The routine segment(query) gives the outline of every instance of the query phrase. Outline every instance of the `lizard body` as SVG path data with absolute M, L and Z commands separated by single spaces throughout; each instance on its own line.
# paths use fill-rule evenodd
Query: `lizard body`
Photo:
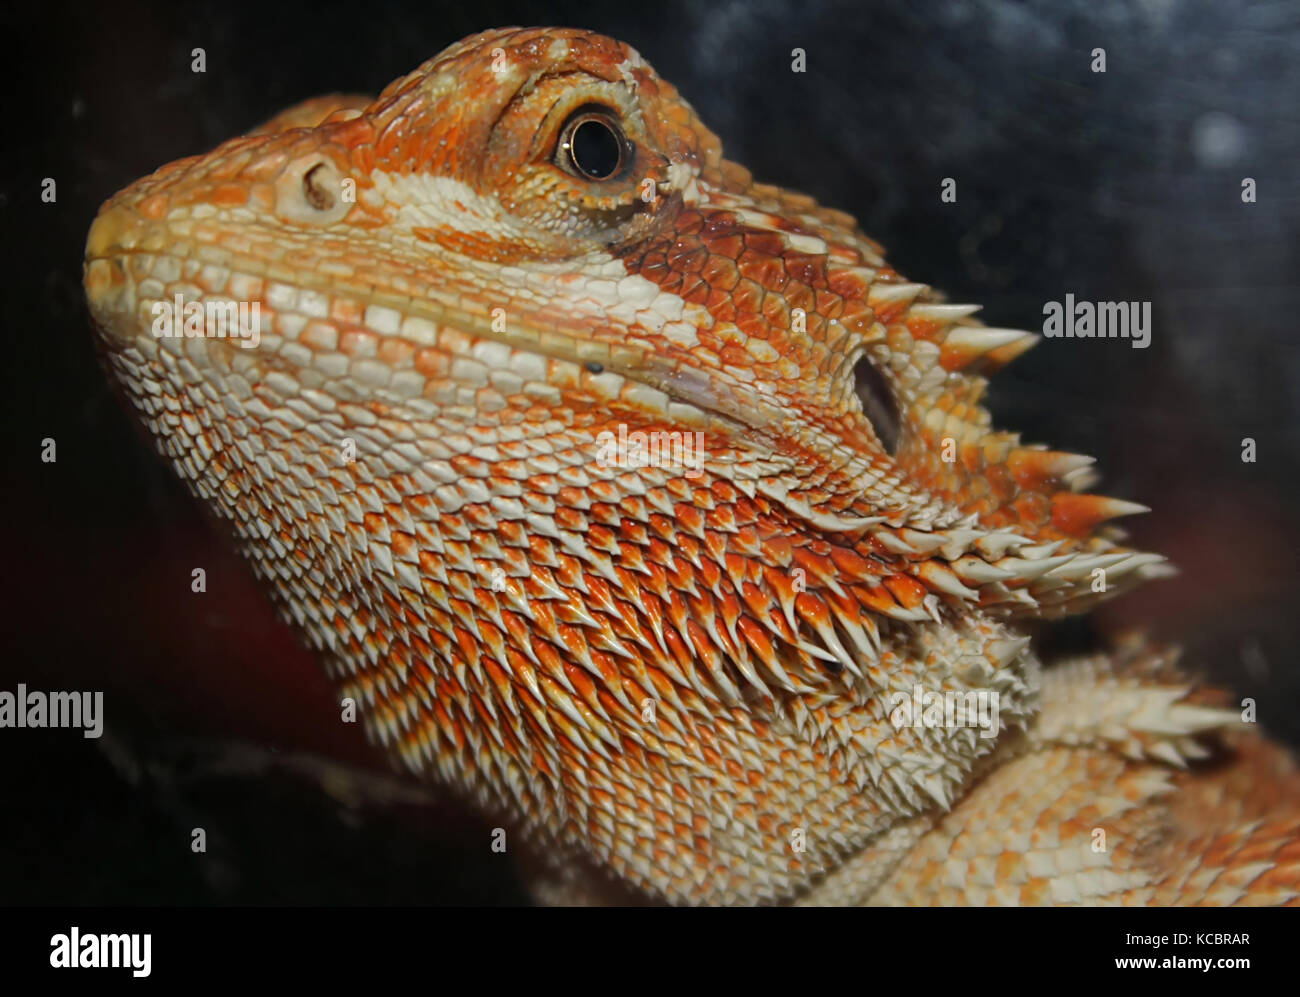
M 551 901 L 601 899 L 613 885 L 679 903 L 1295 903 L 1300 897 L 1300 778 L 1283 750 L 1250 733 L 1177 670 L 1171 654 L 1133 640 L 1114 653 L 1042 667 L 1025 628 L 1033 621 L 1078 612 L 1162 570 L 1161 558 L 1129 549 L 1109 520 L 1141 507 L 1086 492 L 1090 462 L 995 431 L 980 401 L 988 376 L 1033 343 L 1031 334 L 991 328 L 894 271 L 848 216 L 749 177 L 679 96 L 627 45 L 578 29 L 503 29 L 463 40 L 371 99 L 335 96 L 307 102 L 206 155 L 169 164 L 107 201 L 88 236 L 84 283 L 105 356 L 160 448 L 194 492 L 229 525 L 255 570 L 360 708 L 372 737 L 410 771 L 436 779 L 511 821 L 544 859 L 534 889 Z M 259 342 L 156 334 L 156 304 L 183 301 L 257 303 Z M 997 705 L 992 727 L 905 713 L 928 696 Z M 648 462 L 626 448 L 649 439 L 663 446 Z

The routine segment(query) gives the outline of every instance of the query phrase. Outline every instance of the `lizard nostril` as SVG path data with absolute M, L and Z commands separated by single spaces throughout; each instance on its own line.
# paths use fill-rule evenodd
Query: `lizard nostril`
M 327 171 L 324 163 L 318 163 L 306 172 L 303 177 L 303 196 L 312 207 L 322 211 L 330 210 L 335 204 L 334 194 L 327 187 Z
M 897 404 L 885 378 L 868 357 L 864 357 L 856 363 L 854 370 L 856 392 L 861 402 L 863 411 L 885 451 L 891 456 L 896 453 L 900 434 L 901 423 Z
M 276 180 L 274 189 L 276 213 L 285 220 L 314 227 L 330 226 L 346 217 L 355 202 L 355 184 L 352 177 L 346 175 L 328 158 L 312 152 L 285 165 Z

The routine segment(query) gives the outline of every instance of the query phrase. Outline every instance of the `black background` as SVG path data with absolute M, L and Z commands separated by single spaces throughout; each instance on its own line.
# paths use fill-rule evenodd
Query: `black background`
M 0 634 L 0 689 L 104 689 L 109 733 L 97 742 L 70 732 L 0 731 L 0 903 L 524 902 L 509 862 L 487 849 L 489 825 L 450 803 L 424 804 L 404 785 L 354 775 L 386 768 L 355 727 L 343 727 L 323 673 L 273 616 L 245 570 L 129 422 L 98 367 L 79 286 L 85 232 L 103 198 L 167 161 L 206 150 L 306 96 L 333 91 L 372 93 L 464 35 L 505 24 L 567 24 L 597 29 L 631 42 L 688 100 L 757 178 L 804 190 L 855 215 L 903 273 L 984 305 L 989 324 L 1039 328 L 1045 300 L 1150 300 L 1155 318 L 1152 347 L 1138 351 L 1121 341 L 1046 341 L 996 379 L 990 397 L 996 421 L 1031 440 L 1097 456 L 1106 493 L 1147 503 L 1156 511 L 1130 523 L 1137 545 L 1167 553 L 1183 570 L 1059 631 L 1062 648 L 1132 624 L 1185 644 L 1189 665 L 1258 702 L 1261 720 L 1275 735 L 1300 744 L 1296 528 L 1300 283 L 1300 6 L 1294 3 L 1227 4 L 1213 0 L 1024 4 L 1005 2 L 535 4 L 223 3 L 207 5 L 120 2 L 83 8 L 33 4 L 6 14 L 0 202 L 2 339 L 4 626 Z M 208 830 L 208 854 L 190 853 L 190 829 Z M 190 570 L 207 569 L 208 593 L 189 593 Z M 939 202 L 942 178 L 957 179 L 958 203 Z M 1241 203 L 1240 181 L 1255 178 L 1259 203 Z M 39 461 L 43 438 L 57 439 L 58 463 Z M 193 47 L 207 50 L 207 73 L 189 71 Z M 57 180 L 57 203 L 41 203 L 42 178 Z M 1258 462 L 1241 463 L 1244 436 L 1257 440 Z M 794 47 L 807 50 L 807 73 L 790 72 Z M 1106 49 L 1107 73 L 1089 71 L 1095 47 Z

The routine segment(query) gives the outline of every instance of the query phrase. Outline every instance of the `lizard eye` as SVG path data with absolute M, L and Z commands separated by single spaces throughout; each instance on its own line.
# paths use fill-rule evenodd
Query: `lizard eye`
M 630 145 L 613 113 L 602 107 L 587 105 L 572 113 L 562 127 L 555 155 L 556 164 L 570 173 L 582 179 L 599 182 L 610 180 L 620 175 L 632 161 Z

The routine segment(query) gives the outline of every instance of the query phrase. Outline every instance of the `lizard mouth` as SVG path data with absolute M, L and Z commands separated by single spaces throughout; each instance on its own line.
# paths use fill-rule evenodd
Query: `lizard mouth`
M 422 281 L 421 293 L 413 294 L 359 281 L 340 289 L 339 277 L 325 268 L 294 268 L 291 278 L 297 301 L 287 308 L 277 295 L 277 264 L 185 237 L 163 223 L 146 219 L 128 205 L 105 208 L 93 222 L 86 245 L 85 282 L 90 310 L 107 345 L 116 351 L 152 341 L 150 314 L 155 304 L 181 294 L 187 301 L 256 303 L 260 307 L 263 331 L 256 354 L 259 365 L 290 373 L 300 365 L 291 345 L 310 322 L 282 321 L 282 311 L 315 310 L 315 318 L 328 319 L 331 306 L 342 300 L 362 317 L 360 332 L 402 345 L 417 361 L 409 370 L 418 371 L 418 351 L 432 349 L 445 354 L 448 362 L 489 360 L 487 373 L 515 353 L 528 354 L 550 364 L 546 381 L 590 396 L 593 407 L 622 402 L 673 424 L 731 435 L 750 429 L 770 430 L 783 415 L 774 400 L 744 397 L 701 371 L 639 344 L 583 333 L 582 319 L 544 326 L 517 321 L 496 322 L 490 308 L 465 304 L 462 287 L 454 279 Z M 386 396 L 382 388 L 359 382 L 347 400 L 392 403 L 410 399 Z M 224 286 L 200 283 L 205 267 L 225 275 Z M 239 349 L 234 343 L 220 343 L 225 349 Z

